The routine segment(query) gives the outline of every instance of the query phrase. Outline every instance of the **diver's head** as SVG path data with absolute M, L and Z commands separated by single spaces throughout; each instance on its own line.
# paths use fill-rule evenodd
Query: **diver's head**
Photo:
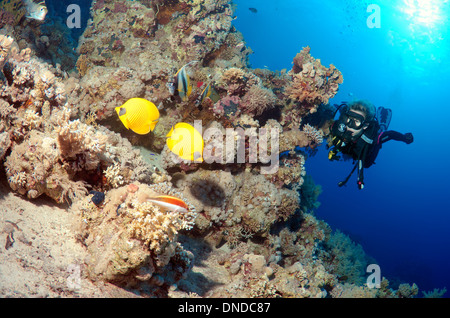
M 346 113 L 346 123 L 348 133 L 354 138 L 358 137 L 368 128 L 370 123 L 375 116 L 375 108 L 370 102 L 359 100 L 361 101 L 355 101 L 349 104 Z

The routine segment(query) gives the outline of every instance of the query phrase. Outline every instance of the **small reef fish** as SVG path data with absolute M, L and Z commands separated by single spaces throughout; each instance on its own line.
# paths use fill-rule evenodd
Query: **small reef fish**
M 36 20 L 43 21 L 48 11 L 47 7 L 46 6 L 45 1 L 31 0 L 23 0 L 24 3 L 26 7 L 28 14 L 26 17 L 29 18 Z
M 158 110 L 156 106 L 151 102 L 145 99 L 141 98 L 131 98 L 121 106 L 115 108 L 118 115 L 125 128 L 130 129 L 136 133 L 142 135 L 147 134 L 151 131 L 153 131 L 159 119 L 160 115 Z
M 194 127 L 189 124 L 183 122 L 179 123 L 172 127 L 170 131 L 167 135 L 168 139 L 166 141 L 168 148 L 175 154 L 184 160 L 188 160 L 196 162 L 204 162 L 202 157 L 204 145 L 204 141 L 201 135 Z
M 48 11 L 44 0 L 0 0 L 0 11 L 3 10 L 6 12 L 8 12 L 15 17 L 14 20 L 14 25 L 17 25 L 24 16 L 28 18 L 40 21 L 44 20 Z
M 249 10 L 253 13 L 257 13 L 257 9 L 252 7 L 250 7 Z
M 167 211 L 185 213 L 187 213 L 189 209 L 186 203 L 182 200 L 176 197 L 171 196 L 167 195 L 162 195 L 146 200 L 158 206 Z
M 198 97 L 195 102 L 195 104 L 201 111 L 202 107 L 201 106 L 204 101 L 207 97 L 211 99 L 213 103 L 216 103 L 219 99 L 220 101 L 220 97 L 217 92 L 214 88 L 212 84 L 211 83 L 206 86 Z
M 208 84 L 203 90 L 202 92 L 197 99 L 195 103 L 198 106 L 202 104 L 206 97 L 210 97 L 211 95 L 212 89 L 211 84 Z
M 97 206 L 98 206 L 103 202 L 105 198 L 105 194 L 102 192 L 91 190 L 93 191 L 89 191 L 89 194 L 92 194 L 91 201 Z
M 175 75 L 172 82 L 170 83 L 169 84 L 169 89 L 171 94 L 173 95 L 178 94 L 176 95 L 180 96 L 183 101 L 186 101 L 187 99 L 190 95 L 192 91 L 192 87 L 190 81 L 190 79 L 186 71 L 186 67 L 191 64 L 198 62 L 196 61 L 191 61 L 179 69 Z

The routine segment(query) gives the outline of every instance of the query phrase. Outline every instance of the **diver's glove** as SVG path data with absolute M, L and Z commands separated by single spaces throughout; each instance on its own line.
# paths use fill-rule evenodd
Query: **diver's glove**
M 405 143 L 407 144 L 411 144 L 414 140 L 414 138 L 412 134 L 413 133 L 407 133 L 405 134 L 404 135 Z

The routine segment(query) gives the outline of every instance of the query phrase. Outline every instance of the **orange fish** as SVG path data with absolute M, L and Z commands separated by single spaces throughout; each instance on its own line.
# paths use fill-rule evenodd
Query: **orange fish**
M 187 213 L 189 209 L 185 202 L 179 198 L 167 195 L 162 195 L 146 200 L 166 210 L 173 212 Z

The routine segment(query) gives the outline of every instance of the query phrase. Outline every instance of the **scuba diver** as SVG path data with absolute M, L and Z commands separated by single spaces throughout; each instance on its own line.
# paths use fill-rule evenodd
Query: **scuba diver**
M 395 140 L 404 142 L 408 145 L 414 141 L 412 133 L 407 133 L 403 134 L 392 130 L 387 130 L 392 116 L 392 112 L 389 108 L 379 107 L 377 109 L 370 103 L 366 101 L 355 101 L 348 104 L 346 103 L 341 104 L 336 111 L 340 110 L 340 118 L 334 122 L 331 129 L 332 145 L 329 150 L 328 157 L 331 161 L 340 159 L 339 152 L 352 158 L 356 162 L 351 172 L 345 180 L 338 183 L 340 187 L 346 184 L 357 167 L 358 169 L 357 185 L 359 189 L 364 189 L 364 179 L 363 170 L 374 164 L 379 151 L 384 143 L 390 140 Z

